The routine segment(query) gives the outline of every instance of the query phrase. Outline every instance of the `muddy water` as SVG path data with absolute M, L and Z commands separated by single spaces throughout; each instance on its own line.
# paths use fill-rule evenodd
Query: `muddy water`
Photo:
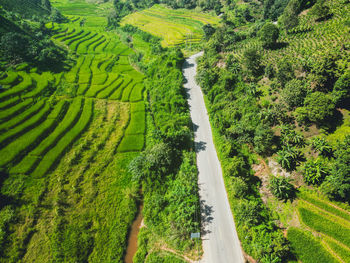
M 133 257 L 135 254 L 137 250 L 137 238 L 140 228 L 142 220 L 142 213 L 143 205 L 140 205 L 139 210 L 137 216 L 132 225 L 130 234 L 129 236 L 127 249 L 125 259 L 124 258 L 125 263 L 133 263 Z

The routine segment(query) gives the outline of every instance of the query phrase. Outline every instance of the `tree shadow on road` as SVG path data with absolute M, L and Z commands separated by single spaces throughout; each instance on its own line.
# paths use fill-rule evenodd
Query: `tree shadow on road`
M 213 206 L 210 206 L 206 204 L 205 200 L 201 200 L 200 202 L 201 212 L 201 236 L 203 237 L 207 234 L 211 233 L 210 229 L 209 231 L 208 228 L 208 227 L 214 218 L 212 216 L 213 210 Z
M 205 151 L 206 147 L 206 145 L 207 143 L 203 141 L 199 141 L 201 142 L 195 142 L 195 149 L 196 153 L 198 153 L 202 151 Z

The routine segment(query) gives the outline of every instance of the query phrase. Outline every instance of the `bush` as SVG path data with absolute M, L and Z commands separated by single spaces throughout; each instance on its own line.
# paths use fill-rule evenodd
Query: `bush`
M 315 185 L 320 185 L 329 174 L 329 171 L 326 163 L 323 159 L 317 158 L 316 160 L 313 159 L 309 159 L 305 164 L 303 170 L 303 174 L 305 182 L 310 185 L 310 184 Z
M 303 82 L 303 81 L 296 79 L 290 80 L 292 81 L 287 82 L 283 90 L 282 90 L 281 94 L 283 101 L 287 104 L 289 109 L 291 110 L 295 108 L 303 105 L 305 97 L 306 97 L 307 91 Z
M 273 176 L 270 179 L 269 184 L 269 188 L 272 194 L 277 198 L 281 200 L 285 200 L 292 199 L 295 197 L 295 190 L 294 186 L 290 183 L 291 180 L 282 176 L 277 177 Z
M 330 13 L 330 9 L 326 4 L 325 6 L 326 1 L 324 0 L 317 0 L 316 4 L 314 5 L 310 11 L 310 14 L 314 16 L 315 16 L 316 20 L 320 20 L 326 18 Z
M 266 23 L 259 32 L 258 34 L 264 48 L 270 48 L 274 47 L 279 36 L 279 30 L 276 25 L 275 25 L 271 23 Z
M 322 93 L 317 91 L 307 96 L 304 103 L 306 111 L 308 112 L 308 119 L 313 122 L 318 124 L 322 124 L 323 123 L 329 118 L 334 115 L 333 114 L 335 109 L 335 105 L 330 95 Z
M 335 84 L 332 92 L 332 96 L 333 96 L 338 106 L 339 105 L 345 105 L 349 102 L 350 98 L 350 88 L 349 90 L 350 84 L 350 70 L 348 70 L 337 80 Z
M 261 62 L 262 57 L 258 50 L 255 48 L 250 48 L 245 51 L 243 56 L 244 58 L 244 62 L 243 60 L 246 69 L 249 72 L 255 77 L 256 77 L 260 76 L 263 72 L 262 69 L 263 71 L 262 60 Z
M 283 59 L 279 61 L 277 65 L 278 70 L 276 76 L 278 81 L 282 86 L 282 87 L 289 81 L 295 78 L 294 71 L 291 63 L 285 59 Z
M 239 178 L 232 178 L 231 186 L 232 192 L 235 198 L 244 198 L 248 191 L 248 186 L 246 182 L 243 179 Z
M 330 174 L 325 181 L 321 187 L 321 188 L 330 198 L 341 201 L 345 201 L 349 203 L 350 197 L 350 136 L 347 136 L 343 142 L 338 145 L 337 149 L 334 154 L 336 158 L 332 166 Z

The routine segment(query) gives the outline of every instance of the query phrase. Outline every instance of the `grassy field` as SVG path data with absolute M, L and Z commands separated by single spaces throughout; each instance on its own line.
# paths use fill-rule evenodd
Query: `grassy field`
M 112 2 L 100 4 L 77 0 L 73 1 L 58 0 L 51 3 L 71 20 L 64 24 L 50 23 L 45 26 L 53 32 L 52 39 L 58 44 L 67 48 L 74 60 L 69 71 L 63 73 L 41 72 L 33 73 L 28 69 L 7 71 L 0 82 L 4 89 L 0 94 L 0 165 L 2 169 L 1 205 L 5 206 L 0 215 L 0 262 L 121 262 L 125 251 L 128 230 L 137 211 L 136 188 L 132 183 L 127 168 L 129 162 L 145 147 L 146 113 L 143 97 L 143 75 L 130 66 L 128 57 L 133 51 L 121 42 L 117 34 L 104 30 L 107 24 L 106 13 L 112 6 Z
M 202 26 L 206 24 L 218 24 L 220 19 L 215 16 L 187 10 L 175 10 L 169 9 L 162 5 L 155 5 L 148 9 L 128 15 L 121 22 L 122 25 L 129 24 L 139 27 L 140 29 L 163 39 L 161 43 L 164 46 L 173 46 L 182 44 L 199 43 L 203 36 Z

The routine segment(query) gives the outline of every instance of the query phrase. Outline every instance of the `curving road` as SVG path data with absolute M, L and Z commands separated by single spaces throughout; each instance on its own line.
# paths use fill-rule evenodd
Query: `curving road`
M 183 69 L 183 73 L 187 82 L 184 86 L 187 93 L 191 116 L 194 125 L 195 135 L 195 143 L 197 155 L 197 164 L 199 172 L 199 178 L 198 180 L 200 193 L 202 226 L 202 238 L 204 254 L 200 262 L 211 263 L 239 263 L 244 262 L 242 253 L 233 218 L 230 208 L 223 180 L 221 166 L 217 156 L 212 137 L 212 133 L 207 112 L 204 101 L 202 91 L 195 81 L 196 70 L 197 68 L 196 59 L 202 55 L 202 52 L 188 58 L 184 64 Z

